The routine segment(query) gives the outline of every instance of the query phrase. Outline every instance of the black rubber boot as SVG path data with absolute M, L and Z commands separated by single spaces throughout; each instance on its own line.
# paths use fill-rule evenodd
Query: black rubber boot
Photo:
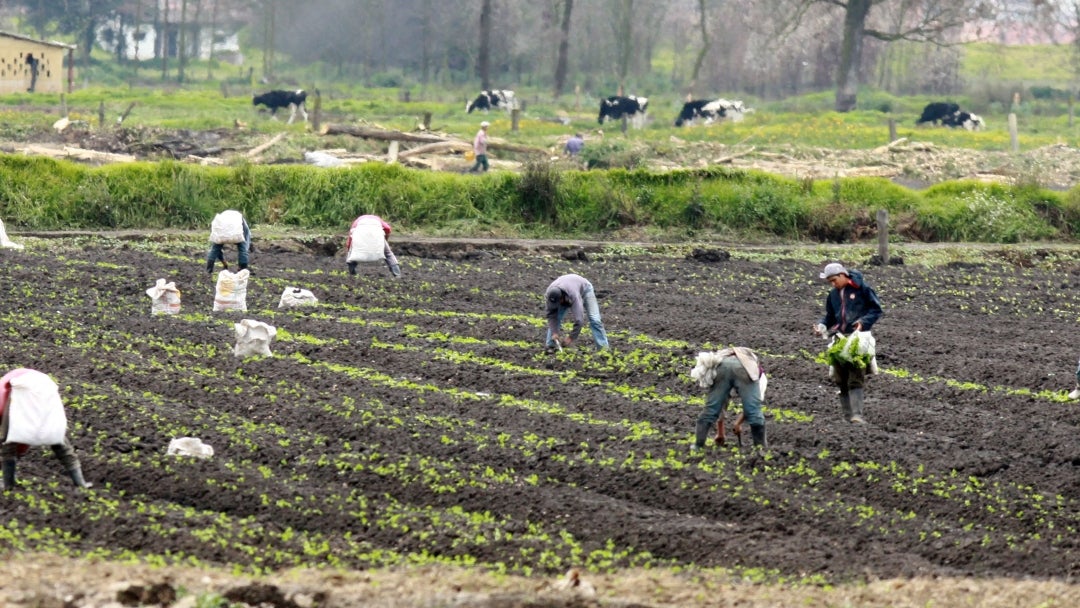
M 860 388 L 855 389 L 851 389 L 849 394 L 850 402 L 851 415 L 849 419 L 851 423 L 864 424 L 865 420 L 863 416 L 863 407 L 864 389 Z
M 850 395 L 848 394 L 841 394 L 839 398 L 842 408 L 842 413 L 844 420 L 850 421 L 852 417 L 852 409 Z
M 16 460 L 12 458 L 13 459 L 6 459 L 2 462 L 3 482 L 3 490 L 12 490 L 16 488 Z
M 768 449 L 766 437 L 766 430 L 765 425 L 751 425 L 751 434 L 754 448 Z
M 710 433 L 714 432 L 715 428 L 714 424 L 698 420 L 696 426 L 696 435 L 694 447 L 694 451 L 700 451 L 704 449 Z
M 208 274 L 212 274 L 215 266 L 215 260 L 211 260 L 207 262 L 207 270 Z
M 83 489 L 91 487 L 91 484 L 87 483 L 84 479 L 80 464 L 76 464 L 68 471 L 72 480 L 76 487 Z
M 395 264 L 389 267 L 392 274 L 395 278 L 399 278 L 401 275 L 401 271 L 399 265 Z
M 349 274 L 355 276 L 357 273 L 357 262 L 348 262 L 347 265 Z

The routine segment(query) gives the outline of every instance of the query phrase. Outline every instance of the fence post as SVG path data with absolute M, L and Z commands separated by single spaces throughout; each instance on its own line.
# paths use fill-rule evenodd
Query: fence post
M 99 128 L 104 128 L 105 122 L 105 105 L 102 99 L 99 103 L 98 113 L 99 123 Z
M 511 111 L 511 128 L 512 132 L 518 132 L 519 128 L 519 120 L 520 110 L 516 108 Z
M 427 111 L 423 113 L 422 123 L 423 129 L 426 131 L 430 130 L 432 116 L 432 112 Z
M 889 261 L 889 257 L 888 244 L 889 240 L 888 227 L 888 212 L 884 209 L 877 210 L 878 240 L 878 253 L 883 265 L 888 265 Z
M 888 120 L 889 139 L 889 143 L 895 142 L 897 139 L 897 134 L 896 121 L 893 117 Z
M 1019 151 L 1018 131 L 1017 122 L 1017 118 L 1015 113 L 1010 113 L 1008 116 L 1008 126 L 1010 137 L 1011 149 L 1014 153 Z
M 317 133 L 320 131 L 321 125 L 321 94 L 316 88 L 314 98 L 315 96 L 312 120 L 312 130 Z

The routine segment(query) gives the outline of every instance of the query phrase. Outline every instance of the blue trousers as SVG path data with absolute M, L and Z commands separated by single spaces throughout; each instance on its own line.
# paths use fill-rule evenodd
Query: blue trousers
M 698 423 L 710 427 L 716 424 L 730 400 L 731 390 L 735 389 L 740 397 L 745 418 L 751 426 L 764 425 L 759 387 L 758 383 L 752 380 L 736 356 L 729 356 L 721 362 L 715 381 L 706 398 L 705 408 L 698 419 Z

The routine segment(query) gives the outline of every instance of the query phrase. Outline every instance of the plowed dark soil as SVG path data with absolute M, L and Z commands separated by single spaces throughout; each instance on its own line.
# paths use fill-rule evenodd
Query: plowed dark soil
M 812 359 L 825 345 L 811 333 L 828 288 L 817 276 L 826 258 L 749 261 L 745 255 L 681 257 L 600 252 L 560 255 L 400 244 L 404 277 L 394 281 L 381 263 L 362 266 L 359 278 L 346 275 L 341 257 L 257 242 L 247 313 L 211 313 L 214 291 L 196 246 L 40 240 L 24 251 L 0 250 L 0 365 L 42 369 L 56 378 L 70 407 L 71 441 L 79 449 L 93 500 L 118 500 L 117 510 L 93 520 L 68 484 L 49 489 L 62 473 L 47 451 L 35 450 L 18 465 L 25 488 L 0 495 L 0 522 L 66 532 L 66 540 L 9 549 L 86 555 L 99 551 L 191 556 L 208 565 L 251 564 L 252 554 L 182 533 L 160 535 L 150 525 L 185 526 L 145 515 L 137 505 L 174 505 L 246 519 L 267 549 L 258 563 L 269 570 L 298 565 L 273 558 L 274 533 L 289 528 L 328 538 L 361 537 L 374 548 L 408 554 L 469 555 L 486 564 L 527 565 L 547 577 L 563 573 L 529 558 L 518 541 L 468 543 L 442 530 L 423 537 L 351 519 L 347 509 L 287 510 L 266 505 L 302 497 L 321 505 L 350 492 L 385 507 L 388 498 L 412 511 L 456 509 L 491 514 L 520 535 L 529 521 L 572 534 L 588 552 L 608 543 L 652 556 L 656 564 L 762 572 L 767 578 L 837 583 L 913 577 L 984 577 L 1065 582 L 1080 574 L 1080 408 L 1060 397 L 1072 388 L 1080 345 L 1080 263 L 1068 255 L 1013 251 L 977 264 L 867 266 L 865 258 L 840 260 L 863 271 L 883 300 L 886 314 L 875 329 L 882 373 L 869 380 L 866 426 L 845 423 L 824 366 Z M 687 375 L 699 350 L 728 344 L 751 346 L 762 354 L 771 379 L 767 405 L 768 452 L 727 446 L 690 460 L 689 441 L 703 398 Z M 542 293 L 552 278 L 571 271 L 594 282 L 617 361 L 610 365 L 590 356 L 588 333 L 564 355 L 545 354 L 541 341 Z M 421 482 L 371 471 L 346 472 L 314 464 L 348 450 L 362 456 L 370 445 L 390 461 L 408 455 L 536 477 L 541 483 L 497 483 L 438 494 Z M 132 459 L 159 460 L 172 437 L 150 415 L 194 428 L 217 451 L 214 459 L 181 466 L 131 468 Z M 320 342 L 286 338 L 273 344 L 274 358 L 239 360 L 232 356 L 232 320 L 258 318 L 296 335 L 318 336 Z M 447 442 L 430 418 L 447 417 L 479 432 L 506 432 L 514 442 L 530 433 L 560 440 L 530 452 Z M 234 436 L 202 420 L 211 413 L 280 425 L 286 436 L 317 436 L 324 442 L 285 442 L 256 430 L 249 437 L 258 447 L 241 449 Z M 152 317 L 145 290 L 164 276 L 182 289 L 183 312 L 208 314 L 207 320 Z M 393 409 L 399 420 L 383 425 L 346 421 L 321 406 L 343 396 Z M 310 289 L 321 299 L 316 314 L 278 310 L 278 298 L 288 284 Z M 670 450 L 689 466 L 651 470 L 617 463 L 648 453 L 661 458 Z M 439 389 L 418 392 L 337 372 L 340 365 Z M 501 406 L 491 395 L 555 404 L 578 417 Z M 627 430 L 582 420 L 623 421 L 649 421 L 659 434 L 630 441 Z M 503 367 L 437 356 L 440 348 L 505 362 Z M 682 398 L 667 401 L 630 398 L 614 385 Z M 233 474 L 227 462 L 266 467 L 268 476 Z M 231 379 L 247 383 L 236 398 L 212 388 Z M 583 466 L 585 451 L 595 462 L 613 458 L 615 466 Z M 48 509 L 19 495 L 43 496 L 58 506 Z M 438 335 L 474 338 L 472 345 L 440 341 Z M 340 566 L 363 569 L 372 565 L 346 556 Z M 450 389 L 480 396 L 468 399 L 448 397 Z M 235 484 L 208 488 L 206 476 Z M 616 568 L 643 564 L 615 557 Z M 163 344 L 183 345 L 186 354 L 169 351 Z

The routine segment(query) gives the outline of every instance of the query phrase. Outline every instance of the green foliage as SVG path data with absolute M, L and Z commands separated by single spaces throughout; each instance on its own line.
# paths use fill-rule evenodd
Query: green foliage
M 1058 232 L 1036 213 L 1031 204 L 1031 191 L 1019 190 L 1002 185 L 966 181 L 941 184 L 928 189 L 918 210 L 917 221 L 928 240 L 994 242 L 1009 243 L 1050 238 Z
M 823 355 L 824 361 L 830 365 L 853 364 L 860 369 L 866 369 L 870 364 L 873 355 L 860 348 L 860 341 L 857 332 L 838 339 L 829 346 Z
M 875 210 L 888 209 L 903 235 L 917 240 L 1011 242 L 1070 237 L 1080 234 L 1080 197 L 1075 190 L 1063 195 L 1026 182 L 1016 186 L 963 182 L 944 183 L 919 193 L 878 178 L 799 181 L 764 173 L 717 166 L 691 170 L 659 172 L 645 170 L 565 171 L 546 161 L 529 162 L 522 174 L 499 172 L 479 176 L 445 172 L 422 172 L 395 165 L 372 163 L 340 168 L 320 168 L 307 165 L 208 167 L 173 162 L 120 164 L 94 168 L 43 158 L 0 155 L 0 214 L 9 225 L 30 229 L 82 229 L 202 228 L 221 209 L 238 208 L 254 223 L 314 229 L 339 229 L 364 212 L 383 215 L 407 230 L 466 234 L 495 229 L 516 234 L 601 234 L 631 227 L 698 230 L 843 242 L 871 237 L 876 231 Z
M 545 159 L 527 161 L 518 182 L 517 187 L 523 219 L 528 222 L 536 222 L 553 224 L 557 217 L 557 213 L 561 175 L 557 167 Z

